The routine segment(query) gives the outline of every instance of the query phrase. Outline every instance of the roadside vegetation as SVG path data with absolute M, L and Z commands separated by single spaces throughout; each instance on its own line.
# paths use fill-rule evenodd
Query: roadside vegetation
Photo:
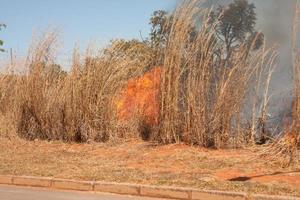
M 57 65 L 58 36 L 54 31 L 47 32 L 34 39 L 26 58 L 21 62 L 10 62 L 0 74 L 0 174 L 41 176 L 85 180 L 124 182 L 143 184 L 191 187 L 199 189 L 241 191 L 251 194 L 263 194 L 300 196 L 299 154 L 300 140 L 300 53 L 297 44 L 297 34 L 300 12 L 300 2 L 296 6 L 293 42 L 293 58 L 294 102 L 290 107 L 293 111 L 291 123 L 287 126 L 283 123 L 271 125 L 281 128 L 281 132 L 275 134 L 268 129 L 268 112 L 271 96 L 269 87 L 276 64 L 278 53 L 275 47 L 268 46 L 264 34 L 256 29 L 255 5 L 245 0 L 234 0 L 228 5 L 211 7 L 200 0 L 185 0 L 171 13 L 161 10 L 155 11 L 150 19 L 151 30 L 148 37 L 130 40 L 118 39 L 112 40 L 105 48 L 96 50 L 88 48 L 83 55 L 75 47 L 72 57 L 71 68 L 66 71 L 63 66 Z M 0 52 L 4 41 L 0 39 Z M 0 24 L 0 30 L 6 26 Z
M 245 0 L 235 0 L 231 4 L 214 8 L 205 8 L 203 1 L 191 0 L 179 5 L 174 12 L 156 11 L 150 19 L 152 28 L 149 37 L 141 40 L 114 40 L 105 48 L 95 54 L 89 48 L 83 56 L 75 49 L 73 54 L 71 69 L 66 72 L 56 63 L 57 35 L 52 32 L 45 33 L 40 39 L 35 39 L 22 66 L 9 66 L 6 72 L 2 73 L 0 79 L 0 125 L 1 137 L 12 138 L 16 136 L 29 140 L 61 140 L 67 142 L 119 142 L 124 140 L 141 138 L 161 144 L 167 144 L 179 142 L 210 148 L 236 148 L 245 146 L 270 137 L 263 127 L 267 117 L 269 97 L 269 84 L 274 70 L 277 53 L 274 47 L 266 47 L 264 35 L 255 29 L 256 22 L 255 5 Z M 160 83 L 155 94 L 159 111 L 153 123 L 149 124 L 146 116 L 138 110 L 125 122 L 118 117 L 118 100 L 128 80 L 137 78 L 156 67 L 160 68 Z M 299 69 L 298 55 L 295 55 L 295 70 L 298 75 Z M 298 96 L 295 102 L 295 119 L 299 119 L 298 114 Z M 299 144 L 299 137 L 294 137 L 293 153 Z M 297 75 L 294 82 L 299 86 Z

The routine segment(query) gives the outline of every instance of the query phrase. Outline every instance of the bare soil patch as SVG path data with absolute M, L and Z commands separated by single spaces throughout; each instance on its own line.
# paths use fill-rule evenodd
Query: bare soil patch
M 242 191 L 252 193 L 280 194 L 300 196 L 300 164 L 296 163 L 288 168 L 282 168 L 276 163 L 267 163 L 262 160 L 257 159 L 253 159 L 255 153 L 249 149 L 229 150 L 211 150 L 180 144 L 166 145 L 162 146 L 147 142 L 135 141 L 130 141 L 120 144 L 101 144 L 97 143 L 89 144 L 80 144 L 56 142 L 36 141 L 32 142 L 16 139 L 10 140 L 1 138 L 0 143 L 0 174 L 41 176 L 72 179 L 123 182 L 144 184 L 174 186 L 192 187 L 199 189 L 224 190 Z

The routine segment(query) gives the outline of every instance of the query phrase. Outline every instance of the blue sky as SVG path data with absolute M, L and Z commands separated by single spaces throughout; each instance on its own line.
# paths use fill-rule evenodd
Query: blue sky
M 63 54 L 68 56 L 76 42 L 82 49 L 92 41 L 96 41 L 99 46 L 104 45 L 108 41 L 115 38 L 140 38 L 139 30 L 145 38 L 150 30 L 148 23 L 150 16 L 154 10 L 160 9 L 171 10 L 176 4 L 177 0 L 0 0 L 1 9 L 0 22 L 7 24 L 7 28 L 0 32 L 0 38 L 5 41 L 5 49 L 13 48 L 13 51 L 18 55 L 24 55 L 32 39 L 33 33 L 39 33 L 45 31 L 48 27 L 58 28 L 60 35 L 60 39 L 63 44 Z

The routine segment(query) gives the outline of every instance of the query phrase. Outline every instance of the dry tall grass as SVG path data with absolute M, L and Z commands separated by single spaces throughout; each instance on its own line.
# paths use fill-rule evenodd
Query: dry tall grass
M 300 6 L 300 1 L 298 0 L 297 5 L 295 10 L 295 14 L 293 30 L 293 39 L 292 43 L 293 47 L 293 60 L 294 76 L 295 94 L 294 107 L 293 111 L 294 119 L 295 133 L 294 133 L 297 140 L 296 142 L 299 147 L 300 145 L 300 132 L 299 134 L 300 128 L 300 54 L 299 47 L 297 47 L 297 43 L 299 42 L 297 38 L 299 29 Z
M 267 106 L 268 85 L 275 55 L 272 50 L 261 49 L 254 52 L 249 52 L 248 44 L 241 45 L 239 49 L 232 54 L 231 59 L 226 61 L 216 59 L 215 53 L 218 48 L 219 43 L 215 42 L 213 26 L 208 23 L 209 10 L 204 10 L 198 6 L 201 1 L 195 0 L 189 0 L 179 5 L 174 14 L 171 26 L 171 31 L 164 54 L 164 63 L 161 75 L 159 123 L 150 139 L 164 143 L 168 143 L 182 141 L 207 147 L 214 147 L 218 148 L 233 145 L 248 141 L 254 133 L 255 122 L 257 115 L 258 95 L 251 95 L 253 90 L 259 93 L 263 91 L 266 97 L 263 103 L 266 112 Z M 113 50 L 93 56 L 88 52 L 82 58 L 75 50 L 73 56 L 72 67 L 69 73 L 62 73 L 55 64 L 54 53 L 56 46 L 56 35 L 49 33 L 31 48 L 24 70 L 20 73 L 9 73 L 2 75 L 0 83 L 1 99 L 0 97 L 1 116 L 9 120 L 19 136 L 32 140 L 36 138 L 43 139 L 84 142 L 89 140 L 102 141 L 114 140 L 125 137 L 135 137 L 130 130 L 119 128 L 115 110 L 115 97 L 128 79 L 144 72 L 148 66 L 141 67 L 132 56 L 120 55 L 117 48 L 123 48 L 114 45 Z M 196 33 L 191 35 L 191 27 L 198 27 Z M 196 16 L 201 17 L 201 22 L 196 20 Z M 246 99 L 251 97 L 250 103 L 246 103 Z M 227 57 L 223 51 L 221 57 Z M 252 118 L 249 123 L 249 113 Z
M 124 57 L 110 53 L 103 54 L 103 51 L 94 57 L 88 52 L 83 58 L 74 50 L 71 71 L 68 73 L 61 72 L 54 63 L 54 53 L 57 36 L 53 33 L 48 33 L 34 46 L 31 49 L 22 73 L 2 75 L 1 82 L 1 114 L 13 122 L 18 135 L 27 139 L 45 139 L 83 142 L 89 140 L 102 141 L 113 140 L 117 138 L 116 123 L 114 109 L 113 100 L 117 92 L 128 78 L 136 74 L 140 73 L 141 68 L 135 66 Z
M 164 143 L 168 143 L 178 141 L 184 141 L 193 144 L 197 144 L 206 147 L 215 147 L 219 148 L 246 140 L 253 135 L 255 130 L 245 126 L 245 120 L 242 116 L 242 111 L 251 112 L 245 102 L 246 97 L 251 98 L 249 94 L 252 89 L 257 88 L 257 92 L 265 94 L 264 108 L 267 109 L 268 85 L 274 67 L 273 63 L 276 55 L 273 51 L 264 49 L 254 52 L 250 52 L 246 44 L 242 45 L 238 50 L 234 52 L 230 60 L 219 60 L 215 54 L 220 44 L 215 41 L 215 33 L 213 27 L 208 22 L 209 10 L 202 10 L 197 7 L 201 1 L 185 1 L 182 5 L 178 7 L 174 14 L 174 19 L 164 58 L 164 72 L 162 76 L 161 101 L 160 127 L 157 139 Z M 194 36 L 190 34 L 191 27 L 197 27 L 196 15 L 202 17 L 201 26 Z M 258 95 L 254 95 L 250 104 L 257 105 Z M 253 109 L 253 119 L 255 122 L 257 115 L 257 107 Z M 226 57 L 225 51 L 220 57 Z
M 284 127 L 287 129 L 283 132 L 282 136 L 275 140 L 276 141 L 266 149 L 260 152 L 260 157 L 265 156 L 267 161 L 279 161 L 282 166 L 289 166 L 294 162 L 300 160 L 300 155 L 299 151 L 300 145 L 300 89 L 300 56 L 299 47 L 297 47 L 298 41 L 299 22 L 300 12 L 300 1 L 298 0 L 295 8 L 293 28 L 292 35 L 292 41 L 293 76 L 294 86 L 293 117 L 293 121 L 290 127 Z

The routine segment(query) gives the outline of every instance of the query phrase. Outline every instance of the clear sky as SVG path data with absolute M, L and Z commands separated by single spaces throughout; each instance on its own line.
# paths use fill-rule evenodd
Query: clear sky
M 0 0 L 1 6 L 0 23 L 5 23 L 8 27 L 0 32 L 0 37 L 5 43 L 4 48 L 8 51 L 11 47 L 17 55 L 25 55 L 32 38 L 33 33 L 39 33 L 44 31 L 50 27 L 58 28 L 60 35 L 60 39 L 63 43 L 63 55 L 69 55 L 76 42 L 82 48 L 92 41 L 97 41 L 99 46 L 103 45 L 108 41 L 115 38 L 140 38 L 139 30 L 145 38 L 148 34 L 150 28 L 148 24 L 150 16 L 154 10 L 162 9 L 169 10 L 173 8 L 176 4 L 177 0 Z

